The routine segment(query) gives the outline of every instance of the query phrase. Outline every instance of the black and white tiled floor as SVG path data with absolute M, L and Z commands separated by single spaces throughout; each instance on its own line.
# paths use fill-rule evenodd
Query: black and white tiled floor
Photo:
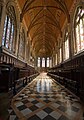
M 45 74 L 46 73 L 42 73 L 37 77 L 18 94 L 13 98 L 11 105 L 12 109 L 9 109 L 10 116 L 10 120 L 84 120 L 83 115 L 83 109 L 81 104 L 79 100 L 73 95 L 63 87 L 61 86 L 52 79 Z

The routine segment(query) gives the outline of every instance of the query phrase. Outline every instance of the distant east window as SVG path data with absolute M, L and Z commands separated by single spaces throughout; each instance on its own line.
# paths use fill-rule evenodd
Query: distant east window
M 49 67 L 49 57 L 47 57 L 47 67 Z
M 45 67 L 45 58 L 42 58 L 42 67 Z
M 74 24 L 75 25 L 74 34 L 75 38 L 74 49 L 74 53 L 76 54 L 84 50 L 84 10 L 81 5 L 80 7 L 78 7 L 76 12 Z
M 40 57 L 38 57 L 38 67 L 40 67 Z

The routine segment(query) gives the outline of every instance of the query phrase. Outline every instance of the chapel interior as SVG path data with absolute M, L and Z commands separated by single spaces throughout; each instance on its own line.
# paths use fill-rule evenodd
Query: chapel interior
M 0 0 L 0 120 L 84 120 L 84 0 Z

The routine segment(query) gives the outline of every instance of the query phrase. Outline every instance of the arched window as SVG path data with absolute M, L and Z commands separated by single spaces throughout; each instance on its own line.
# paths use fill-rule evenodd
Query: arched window
M 50 69 L 52 66 L 52 59 L 50 57 Z
M 47 57 L 47 67 L 49 67 L 49 61 L 50 63 L 49 58 L 49 57 Z
M 16 42 L 15 44 L 16 34 L 16 20 L 15 11 L 13 6 L 10 6 L 7 10 L 7 14 L 5 18 L 4 27 L 2 39 L 2 46 L 3 46 L 10 50 L 14 52 L 15 50 L 15 46 Z
M 38 67 L 40 67 L 40 57 L 38 57 Z
M 64 61 L 65 60 L 69 58 L 69 35 L 67 30 L 66 29 L 64 39 L 63 50 L 64 54 L 63 52 L 64 56 L 63 54 L 64 57 Z
M 20 39 L 19 52 L 19 56 L 24 59 L 25 55 L 24 57 L 25 53 L 25 34 L 24 29 L 22 29 L 22 33 L 20 35 Z
M 45 67 L 45 58 L 42 58 L 42 67 Z
M 83 50 L 84 50 L 84 9 L 81 5 L 79 8 L 78 6 L 76 13 L 74 23 L 74 29 L 75 27 L 74 32 L 75 39 L 74 46 L 74 52 L 75 54 Z

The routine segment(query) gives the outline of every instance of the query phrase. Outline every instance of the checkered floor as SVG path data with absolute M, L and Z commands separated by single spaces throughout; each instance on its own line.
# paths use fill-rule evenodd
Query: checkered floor
M 15 96 L 14 97 L 11 103 L 11 108 L 9 110 L 10 115 L 10 119 L 8 120 L 84 120 L 82 106 L 79 100 L 62 86 L 57 83 L 52 79 L 49 77 L 44 73 L 43 73 L 34 79 L 34 80 Z

